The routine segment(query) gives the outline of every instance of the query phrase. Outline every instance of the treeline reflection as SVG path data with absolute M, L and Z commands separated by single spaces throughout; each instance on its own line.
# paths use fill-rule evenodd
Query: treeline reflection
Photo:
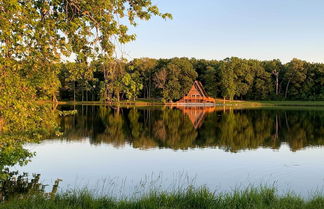
M 237 152 L 242 150 L 255 149 L 262 147 L 276 149 L 280 148 L 282 143 L 287 143 L 292 151 L 296 151 L 304 148 L 308 146 L 320 146 L 324 145 L 324 111 L 318 111 L 314 109 L 301 110 L 271 109 L 233 109 L 215 108 L 211 109 L 197 108 L 172 108 L 166 107 L 132 108 L 123 108 L 103 106 L 82 106 L 78 108 L 78 115 L 61 118 L 61 125 L 63 133 L 62 139 L 69 140 L 81 140 L 88 137 L 92 144 L 99 144 L 106 143 L 118 147 L 128 144 L 140 149 L 161 148 L 181 149 L 217 147 L 232 152 Z

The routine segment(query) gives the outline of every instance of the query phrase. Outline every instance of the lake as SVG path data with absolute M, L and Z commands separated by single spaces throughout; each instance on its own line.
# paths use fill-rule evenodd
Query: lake
M 50 138 L 38 144 L 29 144 L 24 146 L 35 153 L 35 157 L 24 167 L 16 166 L 12 168 L 24 172 L 40 174 L 42 183 L 51 185 L 58 178 L 64 180 L 59 184 L 62 190 L 88 187 L 99 195 L 125 196 L 141 194 L 153 189 L 170 191 L 183 188 L 191 184 L 197 186 L 206 186 L 215 192 L 227 192 L 236 189 L 244 189 L 248 186 L 258 186 L 262 185 L 275 186 L 281 194 L 291 191 L 306 197 L 311 193 L 324 190 L 324 110 L 319 108 L 304 108 L 300 107 L 290 108 L 261 108 L 239 109 L 228 107 L 126 107 L 122 108 L 105 106 L 61 106 L 60 109 L 65 110 L 78 109 L 78 114 L 61 118 L 60 124 L 62 136 Z

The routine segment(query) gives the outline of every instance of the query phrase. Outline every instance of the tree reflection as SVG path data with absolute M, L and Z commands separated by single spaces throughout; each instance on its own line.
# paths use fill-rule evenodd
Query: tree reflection
M 81 140 L 85 137 L 90 137 L 91 143 L 95 144 L 102 143 L 107 143 L 116 146 L 121 146 L 129 144 L 136 148 L 143 149 L 158 148 L 187 149 L 199 147 L 218 147 L 226 151 L 235 152 L 262 147 L 266 147 L 274 149 L 279 149 L 282 143 L 287 143 L 293 152 L 304 148 L 308 146 L 322 146 L 324 143 L 324 129 L 323 125 L 324 117 L 324 112 L 313 109 L 302 110 L 304 111 L 281 109 L 244 109 L 222 108 L 213 108 L 213 110 L 204 110 L 203 115 L 200 109 L 190 109 L 162 107 L 134 108 L 136 107 L 126 108 L 103 106 L 96 106 L 76 116 L 71 121 L 71 118 L 64 118 L 64 138 Z M 69 125 L 66 123 L 73 123 L 79 125 Z M 196 121 L 201 121 L 198 127 Z

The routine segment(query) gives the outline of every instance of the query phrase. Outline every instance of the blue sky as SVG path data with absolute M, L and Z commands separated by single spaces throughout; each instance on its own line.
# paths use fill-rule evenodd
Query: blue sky
M 318 0 L 152 0 L 164 12 L 169 12 L 173 14 L 174 19 L 166 21 L 156 17 L 147 22 L 139 22 L 139 26 L 130 30 L 137 34 L 137 40 L 123 47 L 123 51 L 128 59 L 143 57 L 163 58 L 178 57 L 190 57 L 210 59 L 222 59 L 233 56 L 265 60 L 278 58 L 286 63 L 294 57 L 313 62 L 324 62 L 324 0 Z

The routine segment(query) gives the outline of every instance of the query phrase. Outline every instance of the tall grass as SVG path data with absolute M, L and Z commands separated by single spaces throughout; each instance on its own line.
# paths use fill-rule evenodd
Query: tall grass
M 38 195 L 32 195 L 18 199 L 12 199 L 6 202 L 0 204 L 0 208 L 7 209 L 107 209 L 182 209 L 247 209 L 262 209 L 266 208 L 277 209 L 295 209 L 306 208 L 319 209 L 324 208 L 324 196 L 315 196 L 309 200 L 305 200 L 298 196 L 290 194 L 279 196 L 274 188 L 250 188 L 242 191 L 238 191 L 230 193 L 223 193 L 217 194 L 210 191 L 204 187 L 198 188 L 188 187 L 187 189 L 176 192 L 151 192 L 139 198 L 127 198 L 118 200 L 110 197 L 97 197 L 86 190 L 70 192 L 59 194 L 52 198 Z

